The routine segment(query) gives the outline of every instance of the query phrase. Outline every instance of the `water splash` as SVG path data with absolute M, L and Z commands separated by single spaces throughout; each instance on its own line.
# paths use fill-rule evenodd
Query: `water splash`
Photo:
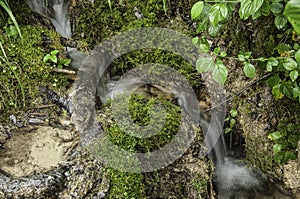
M 216 185 L 219 199 L 246 199 L 255 198 L 259 194 L 267 191 L 267 186 L 266 188 L 267 183 L 261 172 L 249 167 L 244 163 L 238 161 L 234 159 L 226 157 L 224 163 L 225 164 L 216 164 L 216 170 L 215 177 L 214 181 Z
M 68 10 L 70 4 L 70 0 L 64 1 L 66 0 L 27 0 L 28 3 L 31 9 L 46 18 L 49 19 L 54 26 L 57 32 L 66 38 L 71 38 L 71 28 Z

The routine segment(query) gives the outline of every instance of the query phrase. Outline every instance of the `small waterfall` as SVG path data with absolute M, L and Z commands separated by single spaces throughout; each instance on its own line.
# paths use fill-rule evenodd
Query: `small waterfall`
M 213 114 L 210 119 L 210 123 L 208 120 L 205 116 L 201 114 L 201 118 L 200 122 L 203 132 L 205 132 L 205 138 L 204 142 L 207 148 L 211 150 L 208 155 L 211 160 L 217 164 L 224 164 L 224 159 L 227 155 L 227 151 L 225 142 L 223 134 L 223 129 L 222 122 L 220 122 L 217 116 Z
M 66 0 L 27 0 L 28 3 L 31 9 L 46 18 L 49 19 L 54 26 L 57 32 L 66 38 L 71 38 L 71 28 L 69 16 L 68 11 L 70 3 L 70 0 L 64 1 Z
M 215 164 L 216 169 L 214 179 L 214 183 L 216 186 L 216 190 L 218 195 L 218 199 L 251 199 L 255 198 L 259 193 L 268 194 L 269 188 L 267 187 L 268 183 L 267 183 L 266 179 L 260 171 L 254 169 L 249 167 L 244 163 L 239 160 L 229 157 L 227 153 L 226 145 L 225 140 L 223 134 L 223 126 L 215 115 L 212 115 L 210 122 L 202 116 L 200 121 L 202 129 L 206 132 L 205 141 L 206 147 L 211 150 L 209 153 L 209 157 Z

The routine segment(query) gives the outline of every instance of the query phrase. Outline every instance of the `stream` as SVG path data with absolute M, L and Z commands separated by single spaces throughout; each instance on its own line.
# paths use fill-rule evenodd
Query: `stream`
M 109 188 L 109 180 L 104 170 L 104 163 L 111 161 L 107 158 L 90 156 L 85 150 L 93 151 L 99 140 L 103 140 L 105 136 L 103 128 L 96 119 L 95 103 L 97 94 L 103 104 L 109 100 L 113 100 L 120 94 L 130 94 L 130 88 L 137 88 L 149 84 L 164 93 L 171 94 L 183 111 L 183 137 L 193 137 L 194 126 L 201 127 L 204 138 L 203 148 L 197 152 L 199 157 L 203 159 L 207 155 L 214 164 L 215 170 L 213 181 L 213 188 L 219 199 L 266 199 L 270 198 L 281 199 L 295 198 L 289 192 L 282 189 L 275 183 L 269 181 L 265 175 L 258 169 L 250 167 L 244 162 L 229 155 L 223 132 L 226 109 L 225 103 L 207 113 L 203 110 L 199 110 L 198 103 L 194 103 L 194 97 L 182 78 L 174 76 L 170 79 L 166 74 L 171 72 L 163 69 L 160 74 L 164 79 L 156 79 L 155 75 L 149 75 L 141 70 L 136 70 L 117 81 L 107 75 L 107 67 L 119 56 L 133 50 L 122 45 L 122 41 L 129 41 L 133 43 L 143 44 L 143 37 L 139 38 L 138 32 L 142 35 L 150 32 L 139 30 L 114 38 L 113 42 L 106 42 L 97 46 L 86 55 L 76 50 L 69 51 L 67 55 L 72 61 L 71 65 L 78 70 L 77 78 L 68 97 L 64 98 L 46 89 L 42 89 L 42 93 L 54 97 L 54 101 L 69 112 L 76 130 L 40 126 L 28 132 L 14 136 L 12 140 L 8 141 L 5 149 L 1 149 L 0 171 L 0 194 L 3 193 L 2 197 L 33 197 L 37 195 L 52 198 L 72 196 L 77 197 L 105 198 Z M 71 1 L 57 0 L 40 1 L 36 0 L 29 0 L 29 4 L 31 9 L 51 21 L 57 32 L 66 38 L 71 38 L 71 29 L 68 10 Z M 132 168 L 132 172 L 145 172 L 156 170 L 157 162 L 161 162 L 163 168 L 183 156 L 185 151 L 175 150 L 168 153 L 169 159 L 165 162 L 159 160 L 161 153 L 154 157 L 148 154 L 138 155 L 139 163 Z M 202 78 L 211 98 L 212 107 L 225 100 L 225 90 L 213 80 L 210 74 L 205 74 Z M 163 31 L 157 30 L 153 46 L 174 52 L 178 46 L 163 46 L 164 40 L 175 42 L 182 38 L 174 34 L 172 38 L 166 39 Z M 196 49 L 192 49 L 188 58 L 191 62 L 195 63 L 199 55 Z M 140 162 L 147 162 L 147 166 L 143 167 Z M 159 69 L 151 66 L 150 71 Z M 157 161 L 152 166 L 153 160 Z M 173 34 L 172 30 L 167 34 Z M 130 40 L 130 36 L 136 39 Z

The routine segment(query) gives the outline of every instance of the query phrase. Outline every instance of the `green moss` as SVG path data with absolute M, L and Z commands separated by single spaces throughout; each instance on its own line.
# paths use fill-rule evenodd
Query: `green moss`
M 21 29 L 23 37 L 23 41 L 19 38 L 15 39 L 11 38 L 4 34 L 0 35 L 0 40 L 3 46 L 3 51 L 1 51 L 0 83 L 1 90 L 2 90 L 0 98 L 0 111 L 7 113 L 22 109 L 29 105 L 38 93 L 38 86 L 47 84 L 51 85 L 56 82 L 57 85 L 64 86 L 66 82 L 66 78 L 63 75 L 52 73 L 52 65 L 43 63 L 43 58 L 50 50 L 57 49 L 62 52 L 63 48 L 58 40 L 59 36 L 55 32 L 43 29 L 36 26 L 22 26 Z M 42 38 L 44 37 L 51 41 L 49 44 L 44 44 Z
M 105 113 L 100 115 L 106 116 L 105 118 L 99 118 L 99 119 L 105 130 L 108 139 L 117 146 L 131 152 L 143 152 L 141 153 L 152 151 L 161 147 L 170 142 L 175 134 L 177 133 L 181 119 L 180 112 L 180 108 L 171 102 L 173 101 L 162 98 L 155 98 L 139 94 L 135 94 L 131 96 L 129 110 L 131 119 L 138 125 L 147 125 L 150 121 L 149 111 L 154 104 L 160 104 L 164 106 L 166 111 L 166 120 L 164 126 L 160 129 L 157 125 L 158 132 L 150 138 L 140 138 L 132 136 L 127 131 L 130 124 L 125 121 L 122 129 L 115 123 L 110 107 L 109 102 L 103 109 Z M 134 174 L 126 173 L 109 168 L 111 177 L 111 187 L 110 194 L 111 198 L 144 198 L 143 174 Z M 130 159 L 130 161 L 126 162 L 127 169 L 131 166 L 127 163 L 133 161 L 140 161 L 137 159 Z M 125 158 L 116 158 L 116 164 L 120 164 L 120 160 Z M 152 128 L 156 128 L 155 124 L 159 123 L 159 121 L 155 121 Z M 108 151 L 111 155 L 112 152 L 109 148 Z M 102 142 L 102 149 L 104 144 L 107 142 Z M 103 150 L 101 155 L 107 152 Z M 121 113 L 126 111 L 123 110 L 119 110 Z M 107 116 L 112 116 L 109 120 Z M 93 150 L 97 151 L 98 149 L 94 148 Z M 113 154 L 117 156 L 121 154 Z
M 121 4 L 112 1 L 112 10 L 108 9 L 108 1 L 96 1 L 93 3 L 86 1 L 82 1 L 78 3 L 79 8 L 73 8 L 76 10 L 80 10 L 80 12 L 76 13 L 76 30 L 73 37 L 77 40 L 83 40 L 87 42 L 91 46 L 98 44 L 105 39 L 110 37 L 120 32 L 134 28 L 141 27 L 148 27 L 155 26 L 158 21 L 158 16 L 163 15 L 163 2 L 159 0 L 146 1 L 142 3 L 137 0 L 132 1 L 125 1 Z M 139 9 L 140 13 L 143 14 L 143 17 L 139 19 L 135 16 L 135 8 Z
M 127 173 L 112 169 L 108 169 L 109 176 L 110 180 L 110 185 L 109 194 L 108 198 L 115 199 L 141 199 L 146 198 L 144 191 L 145 188 L 143 182 L 143 175 L 139 173 L 137 174 Z
M 150 120 L 149 112 L 151 108 L 155 104 L 161 104 L 166 110 L 166 118 L 164 126 L 161 128 L 160 124 L 164 122 L 162 118 L 156 118 L 155 122 L 151 124 L 151 130 L 157 130 L 156 134 L 150 138 L 140 138 L 132 136 L 127 132 L 132 131 L 131 124 L 128 120 L 123 122 L 123 127 L 121 128 L 116 124 L 114 124 L 107 129 L 107 135 L 110 140 L 115 144 L 126 150 L 132 151 L 143 152 L 147 152 L 161 147 L 168 143 L 178 131 L 181 119 L 180 112 L 180 108 L 172 103 L 172 101 L 163 98 L 157 99 L 151 98 L 138 94 L 131 96 L 131 101 L 129 106 L 130 116 L 132 120 L 136 125 L 145 126 L 149 124 Z M 127 110 L 118 110 L 124 113 L 124 117 L 128 117 L 125 112 Z M 136 133 L 135 131 L 130 133 Z
M 174 69 L 183 75 L 188 81 L 193 88 L 198 88 L 200 81 L 200 75 L 196 70 L 194 66 L 180 56 L 175 54 L 171 52 L 166 51 L 157 49 L 151 49 L 147 50 L 139 50 L 132 52 L 126 54 L 126 55 L 122 56 L 116 60 L 111 64 L 110 68 L 112 75 L 121 75 L 125 72 L 131 69 L 145 64 L 154 63 L 161 64 Z

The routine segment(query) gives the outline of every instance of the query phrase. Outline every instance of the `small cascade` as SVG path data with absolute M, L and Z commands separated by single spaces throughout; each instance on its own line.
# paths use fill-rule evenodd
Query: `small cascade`
M 249 167 L 244 163 L 237 159 L 228 156 L 226 146 L 225 140 L 223 134 L 223 127 L 219 121 L 217 117 L 212 116 L 210 123 L 206 120 L 200 120 L 201 126 L 204 132 L 207 132 L 205 138 L 205 143 L 207 148 L 212 149 L 209 153 L 209 157 L 215 164 L 216 170 L 214 178 L 214 184 L 216 185 L 216 189 L 218 197 L 218 199 L 251 199 L 255 197 L 260 194 L 268 194 L 268 190 L 267 183 L 266 179 L 260 171 L 254 169 Z
M 66 38 L 71 38 L 71 28 L 69 16 L 68 11 L 70 3 L 70 0 L 64 1 L 66 0 L 27 0 L 28 3 L 31 9 L 46 18 L 49 19 L 54 26 L 57 32 Z

